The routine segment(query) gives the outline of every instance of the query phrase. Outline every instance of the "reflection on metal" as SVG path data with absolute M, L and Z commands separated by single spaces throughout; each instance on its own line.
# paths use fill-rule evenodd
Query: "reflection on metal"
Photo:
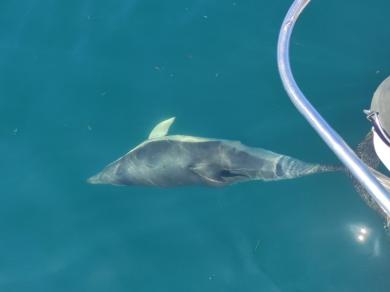
M 333 130 L 330 126 L 317 111 L 306 98 L 299 88 L 295 81 L 291 71 L 289 56 L 289 48 L 290 38 L 296 21 L 301 13 L 311 0 L 295 0 L 291 6 L 284 20 L 280 31 L 278 43 L 277 54 L 279 71 L 284 87 L 293 103 L 301 113 L 331 149 L 362 185 L 366 188 L 373 198 L 379 204 L 389 219 L 390 215 L 390 195 L 378 181 L 372 173 L 368 169 L 366 165 L 362 162 L 345 142 L 337 132 Z

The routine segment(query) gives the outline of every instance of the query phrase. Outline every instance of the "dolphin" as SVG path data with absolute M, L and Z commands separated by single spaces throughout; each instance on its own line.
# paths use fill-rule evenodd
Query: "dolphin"
M 237 141 L 205 138 L 181 135 L 167 135 L 170 127 L 174 123 L 175 117 L 160 122 L 151 132 L 149 138 L 123 156 L 108 165 L 100 172 L 87 180 L 90 184 L 137 185 L 164 187 L 171 187 L 191 185 L 197 185 L 219 187 L 241 182 L 255 180 L 269 181 L 295 178 L 317 173 L 340 170 L 338 167 L 307 163 L 294 158 L 259 148 L 248 147 Z
M 149 138 L 123 156 L 108 165 L 100 172 L 86 180 L 92 184 L 135 185 L 166 187 L 171 187 L 191 185 L 199 185 L 219 187 L 245 181 L 258 180 L 268 181 L 294 178 L 321 172 L 336 171 L 338 167 L 307 163 L 294 158 L 259 148 L 248 147 L 237 141 L 204 138 L 180 135 L 167 135 L 170 127 L 176 119 L 171 118 L 160 123 L 151 131 Z

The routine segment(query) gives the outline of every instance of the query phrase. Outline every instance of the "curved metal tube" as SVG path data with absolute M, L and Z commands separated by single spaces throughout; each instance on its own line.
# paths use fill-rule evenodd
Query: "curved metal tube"
M 295 81 L 291 71 L 289 56 L 289 48 L 290 38 L 296 21 L 301 13 L 311 0 L 295 0 L 291 6 L 284 20 L 280 31 L 278 43 L 277 54 L 279 72 L 285 89 L 294 105 L 306 119 L 341 161 L 351 172 L 356 179 L 363 185 L 386 214 L 390 218 L 390 195 L 369 170 L 365 164 L 360 160 L 349 146 L 345 142 L 341 137 L 324 119 L 311 104 L 306 98 L 299 88 Z

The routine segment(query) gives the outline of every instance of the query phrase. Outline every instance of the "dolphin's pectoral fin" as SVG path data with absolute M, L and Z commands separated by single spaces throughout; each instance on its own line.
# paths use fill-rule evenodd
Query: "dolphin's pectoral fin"
M 226 178 L 243 177 L 249 177 L 243 173 L 241 173 L 237 171 L 225 169 L 222 169 L 220 172 L 221 177 Z
M 190 170 L 195 174 L 202 178 L 207 184 L 215 186 L 222 186 L 227 183 L 226 182 L 220 179 L 220 178 L 214 170 L 213 172 L 213 167 L 208 164 L 204 163 L 200 163 L 189 167 Z
M 208 184 L 216 186 L 221 186 L 240 181 L 246 180 L 250 178 L 249 176 L 239 170 L 235 171 L 235 170 L 221 168 L 217 167 L 212 167 L 214 166 L 205 163 L 201 163 L 194 166 L 190 166 L 190 170 L 205 180 Z
M 167 135 L 168 132 L 170 127 L 173 123 L 175 121 L 175 117 L 172 117 L 172 118 L 165 120 L 156 125 L 153 129 L 149 135 L 148 139 L 159 138 L 164 136 Z
M 226 169 L 222 169 L 219 174 L 222 180 L 226 183 L 234 183 L 236 182 L 250 180 L 251 178 L 251 176 L 244 171 L 242 170 Z

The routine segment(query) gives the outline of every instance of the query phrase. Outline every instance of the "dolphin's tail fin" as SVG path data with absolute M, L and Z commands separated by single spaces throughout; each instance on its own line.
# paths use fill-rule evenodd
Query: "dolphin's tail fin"
M 320 173 L 342 171 L 346 169 L 340 165 L 326 165 L 309 163 L 287 156 L 282 156 L 280 160 L 278 161 L 277 166 L 276 179 L 291 179 L 305 176 Z
M 327 172 L 343 172 L 348 170 L 342 165 L 318 165 L 318 173 Z

